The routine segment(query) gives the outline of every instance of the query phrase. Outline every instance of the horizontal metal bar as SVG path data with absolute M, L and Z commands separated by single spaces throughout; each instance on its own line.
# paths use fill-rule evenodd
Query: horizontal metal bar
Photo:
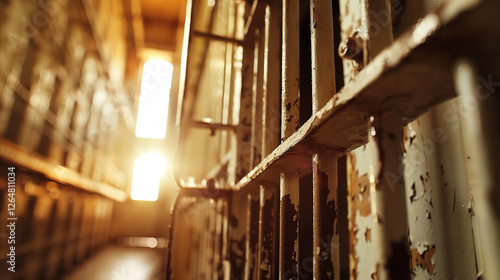
M 239 45 L 243 45 L 243 41 L 238 39 L 225 37 L 209 33 L 200 32 L 200 31 L 193 30 L 191 33 L 193 36 L 205 38 L 209 40 L 214 40 L 218 41 L 231 43 Z
M 278 179 L 282 167 L 294 168 L 301 174 L 309 174 L 311 169 L 311 157 L 314 153 L 324 151 L 349 151 L 367 142 L 367 118 L 371 115 L 384 111 L 390 108 L 402 113 L 401 125 L 405 124 L 419 116 L 433 106 L 455 96 L 452 73 L 450 66 L 457 55 L 466 51 L 476 53 L 482 48 L 488 53 L 494 53 L 500 46 L 499 42 L 481 34 L 500 34 L 500 25 L 496 16 L 484 16 L 500 10 L 500 4 L 495 1 L 482 1 L 475 7 L 455 7 L 447 6 L 435 13 L 427 15 L 408 32 L 402 35 L 389 47 L 384 50 L 335 96 L 303 125 L 235 185 L 235 189 L 241 189 L 249 185 L 258 185 L 264 181 L 279 183 Z M 461 45 L 461 49 L 444 49 L 442 45 Z M 482 22 L 472 28 L 468 28 L 468 22 Z M 472 12 L 463 13 L 467 9 L 472 9 Z M 439 37 L 433 36 L 439 32 Z M 471 40 L 475 44 L 468 44 Z
M 236 131 L 238 128 L 238 126 L 227 124 L 215 123 L 204 121 L 191 121 L 190 124 L 191 127 L 204 128 L 214 130 L 231 130 Z

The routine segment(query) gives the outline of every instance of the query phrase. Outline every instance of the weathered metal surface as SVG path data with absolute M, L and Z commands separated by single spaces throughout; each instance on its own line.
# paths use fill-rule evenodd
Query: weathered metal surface
M 300 98 L 299 100 L 300 90 L 299 82 L 300 76 L 300 62 L 299 55 L 300 51 L 297 42 L 299 42 L 299 2 L 292 0 L 283 0 L 282 17 L 282 62 L 281 73 L 282 91 L 281 96 L 282 100 L 281 111 L 281 138 L 282 142 L 295 132 L 300 127 Z
M 313 109 L 313 114 L 320 109 L 335 95 L 335 77 L 334 54 L 333 29 L 333 25 L 332 2 L 325 0 L 311 0 L 310 4 L 311 26 L 311 47 L 312 89 L 313 97 L 312 101 Z
M 349 255 L 350 279 L 370 279 L 375 273 L 375 265 L 373 253 L 373 243 L 372 239 L 373 221 L 371 214 L 370 183 L 369 178 L 369 165 L 365 163 L 369 162 L 369 147 L 375 143 L 371 142 L 347 154 L 348 156 L 348 164 L 347 168 L 348 174 L 348 212 L 349 234 Z
M 321 153 L 314 155 L 312 160 L 313 176 L 313 273 L 314 279 L 339 279 L 340 275 L 339 250 L 339 238 L 336 201 L 337 197 L 337 155 Z M 311 28 L 312 96 L 312 110 L 314 114 L 327 103 L 335 94 L 335 76 L 333 30 L 332 5 L 331 1 L 321 0 L 311 0 L 310 5 Z
M 473 201 L 467 176 L 467 161 L 463 142 L 461 138 L 461 125 L 455 114 L 459 109 L 456 98 L 436 106 L 407 126 L 406 131 L 404 166 L 405 182 L 407 190 L 407 199 L 409 230 L 412 258 L 412 269 L 417 279 L 427 279 L 431 278 L 442 279 L 460 277 L 468 278 L 476 276 L 476 265 L 471 217 Z M 420 267 L 417 262 L 425 260 L 425 256 L 432 259 L 432 266 L 425 265 L 425 261 Z
M 248 194 L 247 199 L 248 199 L 247 208 L 247 221 L 245 258 L 245 265 L 244 278 L 245 280 L 256 279 L 260 269 L 258 261 L 259 253 L 259 212 L 260 198 L 253 198 L 251 194 Z
M 277 188 L 273 188 L 272 186 L 261 186 L 260 190 L 259 231 L 259 259 L 258 264 L 259 270 L 257 279 L 266 279 L 270 280 L 279 278 L 277 275 L 278 271 L 277 264 L 278 250 L 277 241 L 279 238 L 278 233 L 277 216 L 279 215 L 278 202 L 278 196 L 279 194 Z
M 374 145 L 373 141 L 354 150 L 348 153 L 347 175 L 348 181 L 348 215 L 349 247 L 349 265 L 350 279 L 368 279 L 375 275 L 375 266 L 373 253 L 373 246 L 371 235 L 373 228 L 373 222 L 371 215 L 370 191 L 368 178 L 369 160 L 368 146 Z M 339 4 L 341 21 L 341 42 L 339 46 L 339 55 L 342 59 L 344 72 L 344 82 L 347 84 L 357 75 L 364 65 L 364 50 L 366 47 L 361 36 L 361 21 L 363 13 L 361 7 L 361 1 L 357 0 L 341 0 Z
M 299 40 L 299 2 L 291 0 L 282 0 L 282 30 L 281 83 L 282 87 L 281 98 L 281 141 L 282 143 L 299 128 L 300 122 L 300 89 L 299 85 L 300 71 L 299 47 L 297 43 Z M 278 277 L 280 280 L 291 279 L 297 279 L 299 275 L 298 252 L 298 231 L 299 175 L 293 168 L 283 172 L 279 170 L 280 199 L 279 203 L 280 207 L 279 216 L 279 264 Z
M 477 70 L 476 65 L 466 60 L 459 60 L 454 70 L 455 84 L 459 97 L 460 110 L 464 143 L 471 162 L 468 166 L 468 177 L 472 193 L 473 203 L 472 211 L 477 217 L 480 227 L 473 230 L 479 230 L 480 241 L 475 243 L 481 247 L 475 253 L 483 252 L 483 256 L 478 256 L 479 268 L 484 265 L 484 280 L 496 279 L 500 277 L 500 269 L 498 265 L 500 258 L 500 253 L 498 249 L 500 245 L 500 194 L 498 188 L 500 177 L 496 163 L 500 154 L 499 146 L 495 139 L 499 138 L 498 125 L 500 119 L 498 108 L 500 100 L 497 90 L 498 86 L 498 70 L 488 73 L 486 69 Z
M 299 177 L 297 172 L 293 171 L 289 171 L 281 173 L 280 184 L 280 239 L 279 247 L 280 252 L 279 279 L 283 280 L 288 279 L 298 279 L 299 274 L 298 251 L 298 223 L 299 219 L 298 214 L 299 194 Z
M 420 131 L 420 123 L 418 119 L 405 127 L 405 137 L 403 142 L 404 148 L 403 162 L 404 168 L 403 173 L 397 174 L 395 178 L 404 176 L 406 192 L 406 202 L 407 206 L 410 248 L 411 270 L 414 275 L 414 279 L 434 279 L 435 275 L 448 275 L 446 266 L 442 259 L 437 260 L 436 250 L 444 250 L 444 244 L 436 245 L 439 233 L 435 231 L 443 230 L 443 227 L 435 229 L 434 226 L 440 226 L 434 222 L 439 220 L 439 211 L 435 210 L 441 204 L 432 198 L 436 196 L 436 191 L 430 181 L 426 156 L 424 153 L 424 137 Z
M 333 66 L 317 67 L 330 64 L 330 59 L 321 59 L 318 55 L 330 56 L 334 48 L 322 48 L 329 44 L 329 30 L 318 31 L 323 20 L 331 15 L 331 9 L 319 9 L 319 1 L 311 1 L 311 19 L 313 75 L 313 116 L 299 128 L 299 61 L 297 44 L 298 40 L 297 3 L 283 0 L 282 95 L 282 143 L 270 153 L 262 151 L 263 161 L 258 158 L 259 152 L 255 149 L 260 125 L 266 130 L 269 105 L 264 100 L 263 119 L 259 119 L 260 96 L 256 92 L 262 88 L 267 101 L 266 75 L 259 81 L 259 76 L 268 69 L 269 57 L 261 43 L 269 40 L 270 30 L 259 28 L 259 39 L 251 38 L 260 24 L 258 11 L 269 10 L 269 3 L 253 0 L 245 29 L 247 49 L 244 56 L 243 77 L 244 89 L 253 94 L 253 102 L 241 102 L 242 106 L 253 106 L 253 127 L 251 135 L 240 140 L 253 142 L 248 149 L 237 148 L 241 161 L 250 161 L 248 170 L 238 170 L 240 180 L 232 190 L 239 194 L 263 187 L 264 198 L 269 184 L 280 184 L 280 279 L 298 279 L 299 275 L 299 236 L 299 177 L 314 171 L 314 235 L 315 277 L 328 279 L 336 274 L 334 254 L 321 246 L 322 236 L 335 235 L 336 211 L 334 194 L 335 158 L 324 155 L 343 153 L 364 145 L 350 155 L 349 187 L 351 279 L 391 279 L 428 278 L 441 279 L 472 276 L 471 262 L 473 258 L 472 231 L 467 211 L 476 209 L 468 206 L 457 210 L 456 203 L 467 205 L 469 200 L 463 165 L 453 163 L 454 150 L 461 144 L 450 140 L 448 147 L 440 147 L 434 156 L 425 155 L 426 141 L 413 137 L 427 133 L 435 127 L 428 124 L 417 127 L 416 122 L 409 125 L 403 138 L 402 127 L 423 114 L 437 104 L 454 96 L 451 67 L 457 55 L 485 51 L 492 54 L 499 46 L 498 41 L 484 38 L 480 34 L 495 34 L 499 32 L 498 21 L 484 16 L 500 10 L 495 1 L 451 1 L 423 18 L 392 43 L 392 27 L 401 20 L 397 1 L 363 1 L 352 5 L 360 10 L 350 13 L 345 2 L 340 6 L 352 19 L 349 28 L 343 29 L 345 36 L 354 36 L 344 47 L 351 47 L 348 43 L 355 43 L 354 55 L 364 55 L 364 70 L 353 69 L 356 65 L 351 63 L 346 79 L 352 79 L 343 90 L 334 96 L 334 84 L 320 78 L 333 76 Z M 255 224 L 248 213 L 246 228 L 246 278 L 255 277 L 255 253 L 259 253 L 259 278 L 269 278 L 268 245 L 263 206 L 259 213 L 259 249 L 255 249 L 252 228 Z M 412 174 L 413 156 L 423 156 L 426 162 L 416 168 L 419 174 Z M 448 177 L 448 170 L 457 177 L 454 184 L 443 185 L 456 178 Z M 367 123 L 370 116 L 375 117 L 373 130 Z M 436 164 L 443 155 L 448 159 L 442 166 Z M 366 45 L 361 53 L 358 48 L 361 43 Z M 406 150 L 404 155 L 401 145 L 404 140 Z M 359 17 L 359 35 L 355 34 Z M 460 46 L 444 50 L 442 46 Z M 344 48 L 346 56 L 353 51 Z M 450 197 L 450 190 L 457 192 Z
M 370 193 L 373 223 L 372 239 L 374 246 L 374 258 L 376 270 L 374 276 L 378 279 L 410 279 L 407 233 L 407 221 L 404 180 L 394 175 L 401 169 L 400 159 L 402 154 L 401 144 L 402 140 L 402 129 L 399 115 L 392 112 L 386 112 L 374 117 L 371 121 L 369 133 L 370 141 L 375 141 L 376 145 L 369 151 L 370 155 L 369 177 L 370 183 Z
M 262 158 L 262 129 L 263 121 L 262 123 L 263 103 L 263 90 L 264 78 L 263 73 L 265 64 L 264 60 L 266 47 L 265 43 L 266 31 L 263 25 L 259 25 L 259 29 L 255 29 L 255 39 L 254 60 L 253 85 L 252 89 L 253 93 L 252 98 L 252 115 L 251 138 L 250 164 L 249 169 L 250 170 L 260 162 Z
M 367 126 L 364 119 L 375 112 L 392 108 L 403 113 L 402 124 L 409 122 L 432 106 L 453 96 L 449 66 L 454 50 L 444 50 L 438 46 L 445 43 L 462 45 L 465 49 L 472 50 L 466 42 L 471 38 L 477 39 L 479 47 L 491 50 L 497 45 L 494 41 L 489 42 L 485 38 L 476 36 L 469 29 L 458 31 L 467 23 L 481 18 L 480 14 L 498 10 L 494 0 L 479 3 L 472 13 L 462 13 L 465 7 L 460 8 L 445 6 L 435 14 L 430 14 L 415 27 L 416 33 L 410 32 L 403 34 L 381 53 L 332 99 L 293 134 L 235 185 L 236 190 L 248 185 L 258 184 L 259 180 L 269 180 L 278 184 L 276 175 L 280 173 L 277 162 L 285 161 L 301 172 L 310 169 L 311 159 L 305 155 L 314 149 L 332 149 L 351 150 L 367 142 L 366 132 Z M 499 25 L 493 23 L 475 26 L 476 30 L 493 34 Z M 405 81 L 405 95 L 399 87 L 394 87 L 394 81 Z M 331 131 L 336 131 L 336 137 L 331 137 Z M 439 32 L 439 38 L 431 37 Z M 495 17 L 487 17 L 489 21 Z M 453 18 L 453 24 L 449 23 Z M 408 79 L 408 75 L 414 78 Z
M 337 154 L 315 154 L 313 157 L 313 259 L 313 271 L 314 279 L 340 279 L 339 238 L 338 212 L 336 200 L 337 200 L 337 189 L 338 185 L 337 170 Z
M 252 105 L 254 70 L 254 46 L 253 42 L 254 34 L 251 33 L 245 37 L 245 43 L 243 47 L 242 78 L 242 85 L 240 98 L 239 119 L 239 127 L 252 128 Z M 250 164 L 251 146 L 251 129 L 241 129 L 238 131 L 237 142 L 237 150 L 239 150 L 236 166 L 236 179 L 239 180 L 248 173 Z
M 267 5 L 265 12 L 266 47 L 264 57 L 264 64 L 263 105 L 262 128 L 262 158 L 271 153 L 280 143 L 280 114 L 281 70 L 281 30 L 281 3 L 277 1 Z
M 363 64 L 363 50 L 365 47 L 361 37 L 361 19 L 362 15 L 361 0 L 339 0 L 339 6 L 340 10 L 339 12 L 341 20 L 340 36 L 342 41 L 339 45 L 339 54 L 342 59 L 343 65 L 345 85 L 350 82 L 362 68 Z

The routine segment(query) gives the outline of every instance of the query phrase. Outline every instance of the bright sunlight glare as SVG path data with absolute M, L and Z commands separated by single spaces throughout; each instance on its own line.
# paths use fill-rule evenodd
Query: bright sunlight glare
M 132 182 L 131 199 L 136 200 L 155 201 L 158 199 L 159 185 L 160 180 L 167 166 L 166 161 L 163 156 L 157 153 L 152 153 L 143 156 L 135 160 L 134 165 L 133 177 Z
M 141 89 L 136 130 L 136 137 L 159 139 L 164 139 L 166 134 L 166 126 L 168 114 L 169 95 L 171 87 L 173 70 L 172 64 L 163 60 L 149 60 L 144 64 L 141 85 Z

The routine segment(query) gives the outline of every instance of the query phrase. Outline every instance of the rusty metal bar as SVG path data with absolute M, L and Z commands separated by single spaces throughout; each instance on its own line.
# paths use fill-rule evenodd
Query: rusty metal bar
M 406 127 L 405 135 L 403 164 L 408 214 L 411 267 L 412 273 L 420 278 L 438 279 L 442 277 L 452 279 L 461 276 L 467 278 L 476 274 L 473 231 L 471 219 L 474 198 L 471 194 L 467 172 L 467 160 L 461 135 L 460 122 L 451 124 L 447 118 L 451 112 L 458 112 L 457 100 L 453 99 L 436 106 Z
M 243 41 L 233 38 L 231 38 L 220 36 L 214 34 L 206 33 L 195 30 L 194 30 L 190 33 L 194 36 L 204 38 L 211 40 L 219 41 L 224 42 L 231 43 L 237 45 L 242 45 L 243 43 Z
M 373 142 L 365 145 L 348 154 L 348 217 L 349 239 L 349 259 L 350 279 L 370 279 L 375 273 L 375 265 L 373 255 L 373 243 L 372 239 L 373 221 L 371 214 L 370 188 L 369 175 L 369 167 L 367 163 L 369 162 L 369 146 L 374 144 Z
M 402 136 L 401 117 L 393 111 L 388 111 L 372 118 L 369 133 L 370 141 L 374 141 L 377 145 L 370 151 L 370 159 L 369 174 L 371 198 L 372 216 L 374 222 L 372 238 L 374 246 L 375 265 L 376 269 L 375 273 L 376 279 L 410 279 L 407 233 L 407 222 L 404 181 L 401 177 L 397 175 L 401 167 L 402 148 L 401 150 Z
M 261 185 L 260 189 L 259 232 L 259 254 L 258 267 L 259 267 L 257 279 L 277 279 L 277 272 L 278 272 L 275 261 L 277 247 L 275 245 L 276 243 L 277 233 L 276 217 L 278 213 L 277 204 L 278 193 L 274 186 L 267 186 Z
M 334 54 L 333 29 L 333 22 L 332 5 L 331 1 L 325 0 L 311 0 L 310 4 L 311 14 L 311 47 L 312 77 L 313 113 L 317 113 L 335 94 L 335 77 Z
M 483 253 L 484 269 L 484 280 L 500 279 L 500 268 L 497 263 L 500 258 L 500 215 L 500 193 L 499 189 L 500 181 L 500 174 L 498 170 L 498 159 L 500 155 L 500 148 L 497 141 L 500 136 L 498 129 L 500 98 L 497 91 L 498 85 L 498 72 L 488 72 L 484 69 L 480 72 L 476 71 L 476 66 L 466 60 L 461 60 L 456 65 L 454 71 L 454 81 L 460 100 L 463 125 L 463 138 L 470 157 L 470 164 L 469 181 L 471 185 L 474 201 L 472 209 L 477 215 L 480 226 L 479 231 L 481 249 Z M 475 176 L 471 178 L 470 174 L 475 172 Z
M 281 114 L 281 141 L 283 142 L 295 132 L 300 127 L 300 100 L 299 95 L 300 61 L 299 57 L 300 51 L 298 43 L 299 41 L 299 1 L 291 0 L 282 0 L 282 65 L 281 69 L 282 73 Z M 294 170 L 280 170 L 280 225 L 279 248 L 279 280 L 292 279 L 297 279 L 299 274 L 298 257 L 298 230 L 299 174 Z
M 247 280 L 254 279 L 257 277 L 259 268 L 258 264 L 259 248 L 259 236 L 258 238 L 259 230 L 259 211 L 260 199 L 254 199 L 251 194 L 247 194 L 247 222 L 245 252 L 245 264 L 244 279 Z
M 282 101 L 281 116 L 282 114 L 281 131 L 281 140 L 284 141 L 298 129 L 300 125 L 300 101 L 299 97 L 300 91 L 299 83 L 300 75 L 300 61 L 299 57 L 300 53 L 298 41 L 299 43 L 299 1 L 293 0 L 283 0 L 282 17 L 282 65 L 281 69 L 282 73 L 282 78 L 281 83 L 282 87 L 282 91 L 281 95 Z
M 280 114 L 279 110 L 280 106 L 280 85 L 281 39 L 280 35 L 281 27 L 281 11 L 279 2 L 266 5 L 265 16 L 265 37 L 266 47 L 264 55 L 264 70 L 263 97 L 262 136 L 262 158 L 268 155 L 279 145 L 280 123 Z
M 261 138 L 262 130 L 262 125 L 263 99 L 262 101 L 263 93 L 263 82 L 264 78 L 262 74 L 264 67 L 265 36 L 265 30 L 261 29 L 256 29 L 255 34 L 254 65 L 254 75 L 252 93 L 253 91 L 252 104 L 252 115 L 251 138 L 250 164 L 249 168 L 250 170 L 260 162 L 262 158 L 261 152 L 262 146 L 262 136 Z
M 410 247 L 411 269 L 413 274 L 417 277 L 424 277 L 430 279 L 434 279 L 435 274 L 446 276 L 450 275 L 446 264 L 445 255 L 445 244 L 440 238 L 446 226 L 439 209 L 442 203 L 439 195 L 442 191 L 438 188 L 432 187 L 440 185 L 440 179 L 439 175 L 433 173 L 426 157 L 422 152 L 425 151 L 424 144 L 424 137 L 420 127 L 425 125 L 421 117 L 418 121 L 414 121 L 405 127 L 404 152 L 403 162 L 404 168 L 404 174 L 396 174 L 400 176 L 404 175 L 406 194 L 406 201 L 408 216 L 408 222 Z M 432 181 L 438 181 L 437 185 Z M 429 170 L 431 173 L 429 177 Z
M 192 120 L 189 125 L 193 127 L 209 129 L 210 130 L 230 130 L 234 131 L 238 129 L 238 127 L 234 125 L 221 123 L 215 123 L 207 121 L 202 120 L 200 121 Z
M 298 226 L 299 182 L 299 174 L 295 171 L 281 172 L 280 194 L 281 192 L 280 205 L 280 260 L 279 279 L 283 280 L 288 279 L 298 279 L 299 274 L 298 253 Z
M 338 224 L 337 193 L 338 180 L 337 175 L 337 154 L 315 154 L 313 157 L 313 255 L 314 259 L 313 266 L 313 271 L 314 279 L 340 279 L 339 238 Z
M 338 223 L 337 216 L 338 211 L 336 205 L 338 180 L 337 179 L 337 155 L 324 152 L 313 155 L 313 259 L 313 271 L 314 279 L 340 279 L 339 232 L 335 229 Z M 329 0 L 312 0 L 310 4 L 311 20 L 311 51 L 312 73 L 312 99 L 313 113 L 318 112 L 335 94 L 335 77 L 332 4 Z
M 387 46 L 394 40 L 393 35 L 391 13 L 391 5 L 390 0 L 361 0 L 361 22 L 360 37 L 365 40 L 365 48 L 363 53 L 365 66 Z
M 223 211 L 222 209 L 223 203 L 222 199 L 216 198 L 213 206 L 214 212 L 214 234 L 213 241 L 214 245 L 213 256 L 213 264 L 221 264 L 223 260 L 223 242 L 222 238 L 224 234 L 223 229 Z M 211 265 L 212 275 L 212 279 L 221 279 L 222 275 L 222 269 L 217 265 Z
M 252 127 L 252 106 L 254 75 L 254 43 L 255 33 L 250 33 L 245 36 L 245 43 L 243 47 L 242 76 L 242 85 L 240 98 L 239 121 L 239 128 L 249 128 L 247 129 L 239 129 L 237 137 L 237 150 L 238 152 L 236 164 L 236 180 L 239 180 L 248 173 L 250 164 L 251 146 L 251 132 L 250 128 Z

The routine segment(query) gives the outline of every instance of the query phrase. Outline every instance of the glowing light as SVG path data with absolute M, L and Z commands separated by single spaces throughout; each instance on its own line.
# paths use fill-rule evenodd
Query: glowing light
M 159 154 L 155 153 L 151 153 L 135 160 L 132 184 L 131 197 L 134 200 L 156 201 L 158 199 L 159 185 L 160 180 L 167 166 L 164 158 Z
M 168 113 L 169 95 L 171 87 L 173 70 L 173 65 L 163 60 L 149 60 L 144 65 L 141 85 L 141 89 L 136 130 L 136 136 L 146 138 L 161 139 L 165 138 Z
M 158 243 L 156 238 L 148 238 L 147 241 L 147 246 L 151 248 L 155 248 L 156 247 Z

